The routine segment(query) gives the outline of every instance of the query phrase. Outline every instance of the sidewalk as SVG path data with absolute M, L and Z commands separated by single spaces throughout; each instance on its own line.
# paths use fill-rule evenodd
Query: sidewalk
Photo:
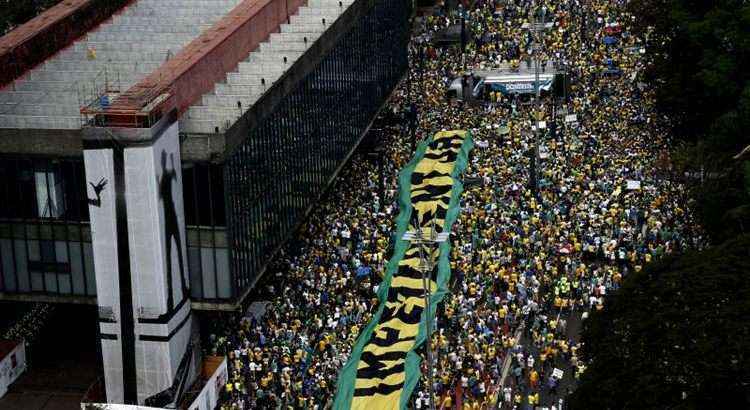
M 84 356 L 73 358 L 64 358 L 55 363 L 34 365 L 30 366 L 27 370 L 10 388 L 7 394 L 0 401 L 0 409 L 5 410 L 81 410 L 80 402 L 90 385 L 98 376 L 95 361 Z

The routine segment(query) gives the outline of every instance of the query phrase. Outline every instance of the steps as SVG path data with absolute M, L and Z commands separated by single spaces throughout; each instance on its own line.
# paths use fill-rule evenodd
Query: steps
M 82 89 L 84 96 L 94 97 L 103 86 L 105 77 L 111 85 L 119 81 L 119 88 L 124 91 L 152 72 L 168 59 L 239 4 L 243 0 L 139 0 L 69 47 L 15 81 L 0 92 L 0 128 L 80 129 L 79 104 Z
M 294 63 L 355 0 L 308 0 L 308 5 L 300 7 L 296 15 L 290 16 L 289 24 L 282 24 L 278 33 L 274 33 L 243 61 L 239 63 L 235 70 L 227 74 L 224 82 L 216 84 L 213 91 L 202 96 L 201 101 L 188 109 L 180 120 L 180 131 L 191 133 L 215 133 L 217 126 L 221 133 L 233 125 L 242 114 L 255 104 L 258 100 Z

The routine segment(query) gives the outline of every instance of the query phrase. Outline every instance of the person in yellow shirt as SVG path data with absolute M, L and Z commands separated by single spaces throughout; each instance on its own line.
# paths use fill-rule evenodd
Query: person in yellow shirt
M 444 398 L 441 404 L 441 408 L 446 409 L 452 409 L 452 398 L 450 394 L 447 394 Z
M 318 350 L 322 352 L 323 351 L 326 349 L 327 345 L 327 338 L 324 336 L 318 343 Z
M 267 388 L 273 379 L 273 377 L 272 373 L 269 372 L 266 376 L 261 378 L 260 383 L 261 387 L 266 388 Z
M 539 380 L 539 376 L 538 372 L 534 369 L 532 369 L 529 373 L 529 382 L 532 389 L 536 389 Z
M 559 297 L 561 296 L 556 295 L 554 299 L 554 306 L 557 308 L 561 308 L 562 306 L 562 298 Z M 559 289 L 556 286 L 555 290 Z
M 532 407 L 536 405 L 536 398 L 534 394 L 533 393 L 529 393 L 527 397 L 528 403 Z
M 569 350 L 569 346 L 567 342 L 564 339 L 559 342 L 560 351 L 563 353 L 563 357 L 567 357 L 568 355 Z

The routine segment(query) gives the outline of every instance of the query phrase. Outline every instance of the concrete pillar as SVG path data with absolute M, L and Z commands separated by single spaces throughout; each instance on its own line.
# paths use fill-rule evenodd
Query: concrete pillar
M 110 403 L 143 404 L 167 407 L 179 398 L 196 377 L 200 362 L 197 341 L 197 324 L 192 317 L 188 289 L 189 285 L 178 124 L 167 124 L 166 119 L 150 129 L 111 129 L 93 128 L 85 130 L 84 153 L 100 321 L 101 340 L 107 398 Z

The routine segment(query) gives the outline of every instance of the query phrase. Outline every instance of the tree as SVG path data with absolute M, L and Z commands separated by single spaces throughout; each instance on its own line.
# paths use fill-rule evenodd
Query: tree
M 705 184 L 694 184 L 692 193 L 698 204 L 697 215 L 714 243 L 720 243 L 728 236 L 723 221 L 739 214 L 750 201 L 742 172 L 731 158 L 750 143 L 750 19 L 750 3 L 740 0 L 699 1 L 695 0 L 632 0 L 629 4 L 630 11 L 635 17 L 634 32 L 647 37 L 647 54 L 650 58 L 647 74 L 648 81 L 654 85 L 657 108 L 669 117 L 673 125 L 672 131 L 684 154 L 676 160 L 675 169 L 693 174 L 702 173 L 712 176 Z
M 750 65 L 750 4 L 740 0 L 722 0 L 710 2 L 690 0 L 633 0 L 630 4 L 630 10 L 637 17 L 634 29 L 639 34 L 648 36 L 647 48 L 651 61 L 649 75 L 655 82 L 659 107 L 674 120 L 679 135 L 686 138 L 711 137 L 717 131 L 721 133 L 721 138 L 731 135 L 734 139 L 747 139 L 747 135 L 737 135 L 732 127 L 737 127 L 749 120 L 742 115 L 747 109 L 747 99 L 750 94 L 748 69 Z
M 579 388 L 569 397 L 571 409 L 677 409 L 750 408 L 750 280 L 750 235 L 745 235 L 708 250 L 668 257 L 646 267 L 642 272 L 629 274 L 619 290 L 608 297 L 603 310 L 593 313 L 585 323 L 582 338 L 584 344 L 582 356 L 589 364 L 580 381 Z

